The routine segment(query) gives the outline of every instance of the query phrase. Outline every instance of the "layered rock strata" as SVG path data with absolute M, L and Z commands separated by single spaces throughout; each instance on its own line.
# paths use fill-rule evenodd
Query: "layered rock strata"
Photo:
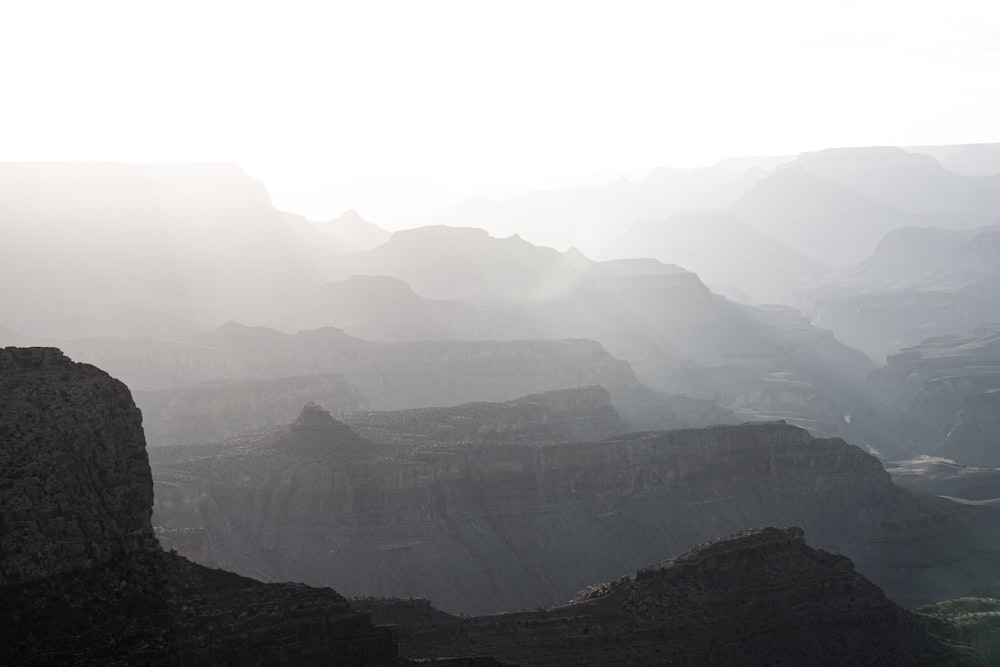
M 778 423 L 647 433 L 597 442 L 545 443 L 458 443 L 373 442 L 360 438 L 330 416 L 309 416 L 316 424 L 306 447 L 299 424 L 214 445 L 157 449 L 152 454 L 157 493 L 155 520 L 161 539 L 201 562 L 269 580 L 297 579 L 316 585 L 331 585 L 346 594 L 428 598 L 445 610 L 482 613 L 560 603 L 588 583 L 616 578 L 639 562 L 653 562 L 704 541 L 757 525 L 803 525 L 818 545 L 848 555 L 894 599 L 907 605 L 954 597 L 979 584 L 1000 581 L 1000 517 L 993 508 L 961 505 L 942 499 L 914 495 L 894 485 L 877 459 L 842 441 L 815 439 L 802 429 Z
M 889 411 L 896 413 L 898 450 L 902 457 L 925 454 L 951 458 L 964 465 L 989 468 L 1000 467 L 1000 338 L 1000 325 L 979 328 L 967 335 L 937 336 L 889 357 L 887 365 L 872 374 L 871 381 Z
M 175 341 L 155 339 L 93 339 L 68 342 L 74 355 L 105 368 L 137 391 L 156 427 L 164 419 L 153 400 L 147 404 L 145 391 L 170 389 L 199 394 L 209 390 L 191 387 L 215 382 L 214 403 L 235 404 L 248 394 L 241 380 L 274 380 L 278 386 L 291 382 L 285 378 L 337 373 L 366 398 L 370 410 L 392 410 L 456 405 L 472 401 L 508 401 L 532 393 L 572 387 L 598 385 L 608 390 L 615 408 L 631 430 L 696 426 L 735 421 L 731 413 L 710 401 L 657 392 L 638 381 L 628 362 L 612 357 L 602 345 L 590 340 L 436 341 L 377 343 L 356 339 L 333 327 L 287 335 L 270 329 L 233 324 Z M 262 411 L 274 413 L 286 407 L 282 398 Z M 331 409 L 337 408 L 318 397 L 306 399 L 319 402 Z M 263 386 L 262 393 L 277 396 L 277 390 Z
M 510 401 L 497 403 L 479 402 L 444 408 L 428 408 L 396 411 L 356 412 L 344 416 L 343 421 L 355 431 L 369 439 L 385 442 L 431 442 L 446 443 L 503 441 L 510 442 L 577 441 L 588 439 L 602 439 L 623 431 L 623 423 L 604 387 L 581 387 L 534 394 Z

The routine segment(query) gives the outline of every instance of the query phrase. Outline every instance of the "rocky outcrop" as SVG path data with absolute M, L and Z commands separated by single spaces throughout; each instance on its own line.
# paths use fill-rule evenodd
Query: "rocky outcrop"
M 152 481 L 141 428 L 141 417 L 125 386 L 95 367 L 74 363 L 57 350 L 49 348 L 0 348 L 0 562 L 0 585 L 32 582 L 61 573 L 99 566 L 123 554 L 147 552 L 159 549 L 150 524 L 153 502 Z
M 247 430 L 285 424 L 295 418 L 304 402 L 320 403 L 337 415 L 368 408 L 368 399 L 342 376 L 332 373 L 327 374 L 259 380 L 237 380 L 209 383 L 184 388 L 133 392 L 136 403 L 143 413 L 143 426 L 149 446 L 220 441 Z
M 616 578 L 639 562 L 654 562 L 704 541 L 757 525 L 803 525 L 818 545 L 848 555 L 898 603 L 913 604 L 960 595 L 977 583 L 1000 581 L 994 560 L 1000 548 L 997 510 L 911 494 L 893 485 L 877 459 L 842 441 L 813 439 L 804 429 L 773 423 L 639 434 L 600 442 L 439 444 L 387 439 L 381 445 L 361 440 L 328 417 L 326 434 L 308 448 L 296 446 L 295 428 L 255 434 L 215 446 L 155 449 L 152 458 L 157 491 L 155 518 L 161 540 L 203 562 L 269 580 L 295 579 L 318 585 L 331 585 L 346 594 L 426 597 L 448 611 L 491 612 L 558 603 L 591 582 Z
M 312 589 L 299 584 L 265 584 L 226 572 L 207 569 L 159 548 L 150 521 L 153 487 L 141 426 L 141 417 L 124 385 L 95 367 L 72 362 L 58 350 L 48 348 L 0 349 L 0 626 L 0 664 L 37 665 L 68 664 L 132 665 L 304 664 L 383 665 L 397 658 L 396 643 L 389 629 L 373 626 L 368 616 L 352 611 L 344 598 L 330 589 Z M 300 443 L 309 446 L 309 420 Z
M 378 621 L 399 625 L 401 649 L 411 656 L 488 654 L 526 666 L 674 664 L 811 665 L 876 664 L 963 664 L 963 655 L 944 642 L 927 636 L 917 617 L 892 604 L 877 587 L 855 571 L 850 559 L 808 547 L 799 528 L 765 528 L 745 532 L 701 546 L 671 560 L 609 583 L 589 587 L 568 604 L 540 610 L 481 617 L 454 617 L 434 610 L 425 601 L 354 599 L 354 607 L 371 612 Z
M 86 571 L 61 574 L 26 586 L 0 588 L 0 663 L 23 665 L 81 664 L 174 666 L 335 664 L 356 666 L 394 664 L 398 652 L 392 630 L 372 624 L 368 614 L 355 612 L 337 592 L 295 584 L 265 584 L 227 572 L 206 568 L 170 553 L 150 552 L 114 560 Z

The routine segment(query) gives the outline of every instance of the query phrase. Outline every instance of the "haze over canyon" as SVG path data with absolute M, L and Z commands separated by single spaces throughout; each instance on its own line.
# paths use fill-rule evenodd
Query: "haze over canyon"
M 703 169 L 660 169 L 601 183 L 479 197 L 424 214 L 419 225 L 390 232 L 353 209 L 327 221 L 275 208 L 266 187 L 234 163 L 0 162 L 0 663 L 580 665 L 584 664 L 990 664 L 1000 650 L 995 618 L 1000 596 L 1000 143 L 934 146 L 834 148 L 791 155 L 727 158 Z

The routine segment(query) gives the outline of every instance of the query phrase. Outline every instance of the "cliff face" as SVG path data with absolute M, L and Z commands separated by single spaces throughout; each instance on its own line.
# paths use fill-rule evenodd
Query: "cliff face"
M 1000 326 L 979 327 L 968 335 L 937 336 L 889 357 L 885 367 L 872 374 L 872 384 L 889 410 L 895 413 L 898 424 L 898 455 L 930 454 L 951 458 L 963 464 L 984 467 L 1000 467 L 1000 449 L 997 445 L 1000 425 Z
M 523 665 L 743 664 L 748 665 L 800 664 L 819 665 L 868 664 L 960 664 L 961 657 L 954 649 L 924 635 L 915 617 L 890 602 L 877 587 L 856 572 L 849 559 L 810 548 L 804 542 L 802 529 L 765 528 L 742 533 L 699 547 L 672 560 L 637 571 L 636 575 L 586 589 L 571 603 L 543 610 L 470 618 L 445 615 L 418 601 L 359 599 L 353 606 L 371 612 L 379 621 L 399 625 L 401 648 L 410 656 L 488 654 Z
M 125 386 L 97 368 L 72 362 L 55 348 L 8 348 L 0 350 L 0 664 L 37 665 L 67 664 L 148 665 L 285 664 L 382 665 L 396 657 L 396 644 L 388 629 L 373 627 L 367 615 L 352 611 L 344 598 L 332 590 L 285 584 L 267 585 L 226 572 L 209 570 L 159 548 L 150 521 L 154 491 L 138 413 Z
M 589 583 L 616 577 L 639 562 L 652 562 L 713 538 L 756 525 L 803 525 L 820 545 L 848 555 L 892 597 L 906 605 L 963 593 L 974 583 L 1000 579 L 994 560 L 1000 546 L 995 510 L 914 496 L 893 485 L 877 459 L 839 440 L 818 440 L 796 427 L 771 423 L 646 434 L 602 442 L 393 445 L 358 442 L 340 426 L 328 428 L 325 447 L 312 447 L 306 457 L 289 445 L 297 440 L 289 429 L 206 447 L 158 449 L 152 458 L 158 493 L 155 520 L 162 540 L 204 562 L 271 580 L 295 579 L 334 587 L 348 594 L 428 597 L 444 609 L 481 612 L 527 608 L 559 602 Z
M 122 554 L 157 550 L 158 546 L 150 524 L 153 502 L 152 481 L 141 428 L 141 417 L 126 387 L 95 367 L 74 363 L 57 350 L 48 348 L 7 348 L 0 350 L 0 482 L 0 585 L 29 582 L 58 574 L 101 565 Z

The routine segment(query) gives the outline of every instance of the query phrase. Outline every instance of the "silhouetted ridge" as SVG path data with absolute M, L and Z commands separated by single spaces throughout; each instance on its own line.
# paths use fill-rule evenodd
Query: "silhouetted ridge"
M 638 570 L 636 577 L 637 583 L 646 579 L 662 579 L 684 576 L 696 576 L 712 572 L 717 573 L 746 566 L 750 560 L 794 554 L 805 548 L 804 530 L 798 527 L 780 528 L 769 527 L 746 531 L 714 540 L 659 565 Z M 850 562 L 847 558 L 840 557 L 845 561 Z
M 961 656 L 950 647 L 926 635 L 920 620 L 888 600 L 879 588 L 856 572 L 850 559 L 808 547 L 800 527 L 753 529 L 707 543 L 660 565 L 639 570 L 635 576 L 587 588 L 571 603 L 539 610 L 491 616 L 454 617 L 408 600 L 354 600 L 353 607 L 369 611 L 381 622 L 398 624 L 401 650 L 411 656 L 488 654 L 523 665 L 544 666 L 679 664 L 750 665 L 961 664 Z

